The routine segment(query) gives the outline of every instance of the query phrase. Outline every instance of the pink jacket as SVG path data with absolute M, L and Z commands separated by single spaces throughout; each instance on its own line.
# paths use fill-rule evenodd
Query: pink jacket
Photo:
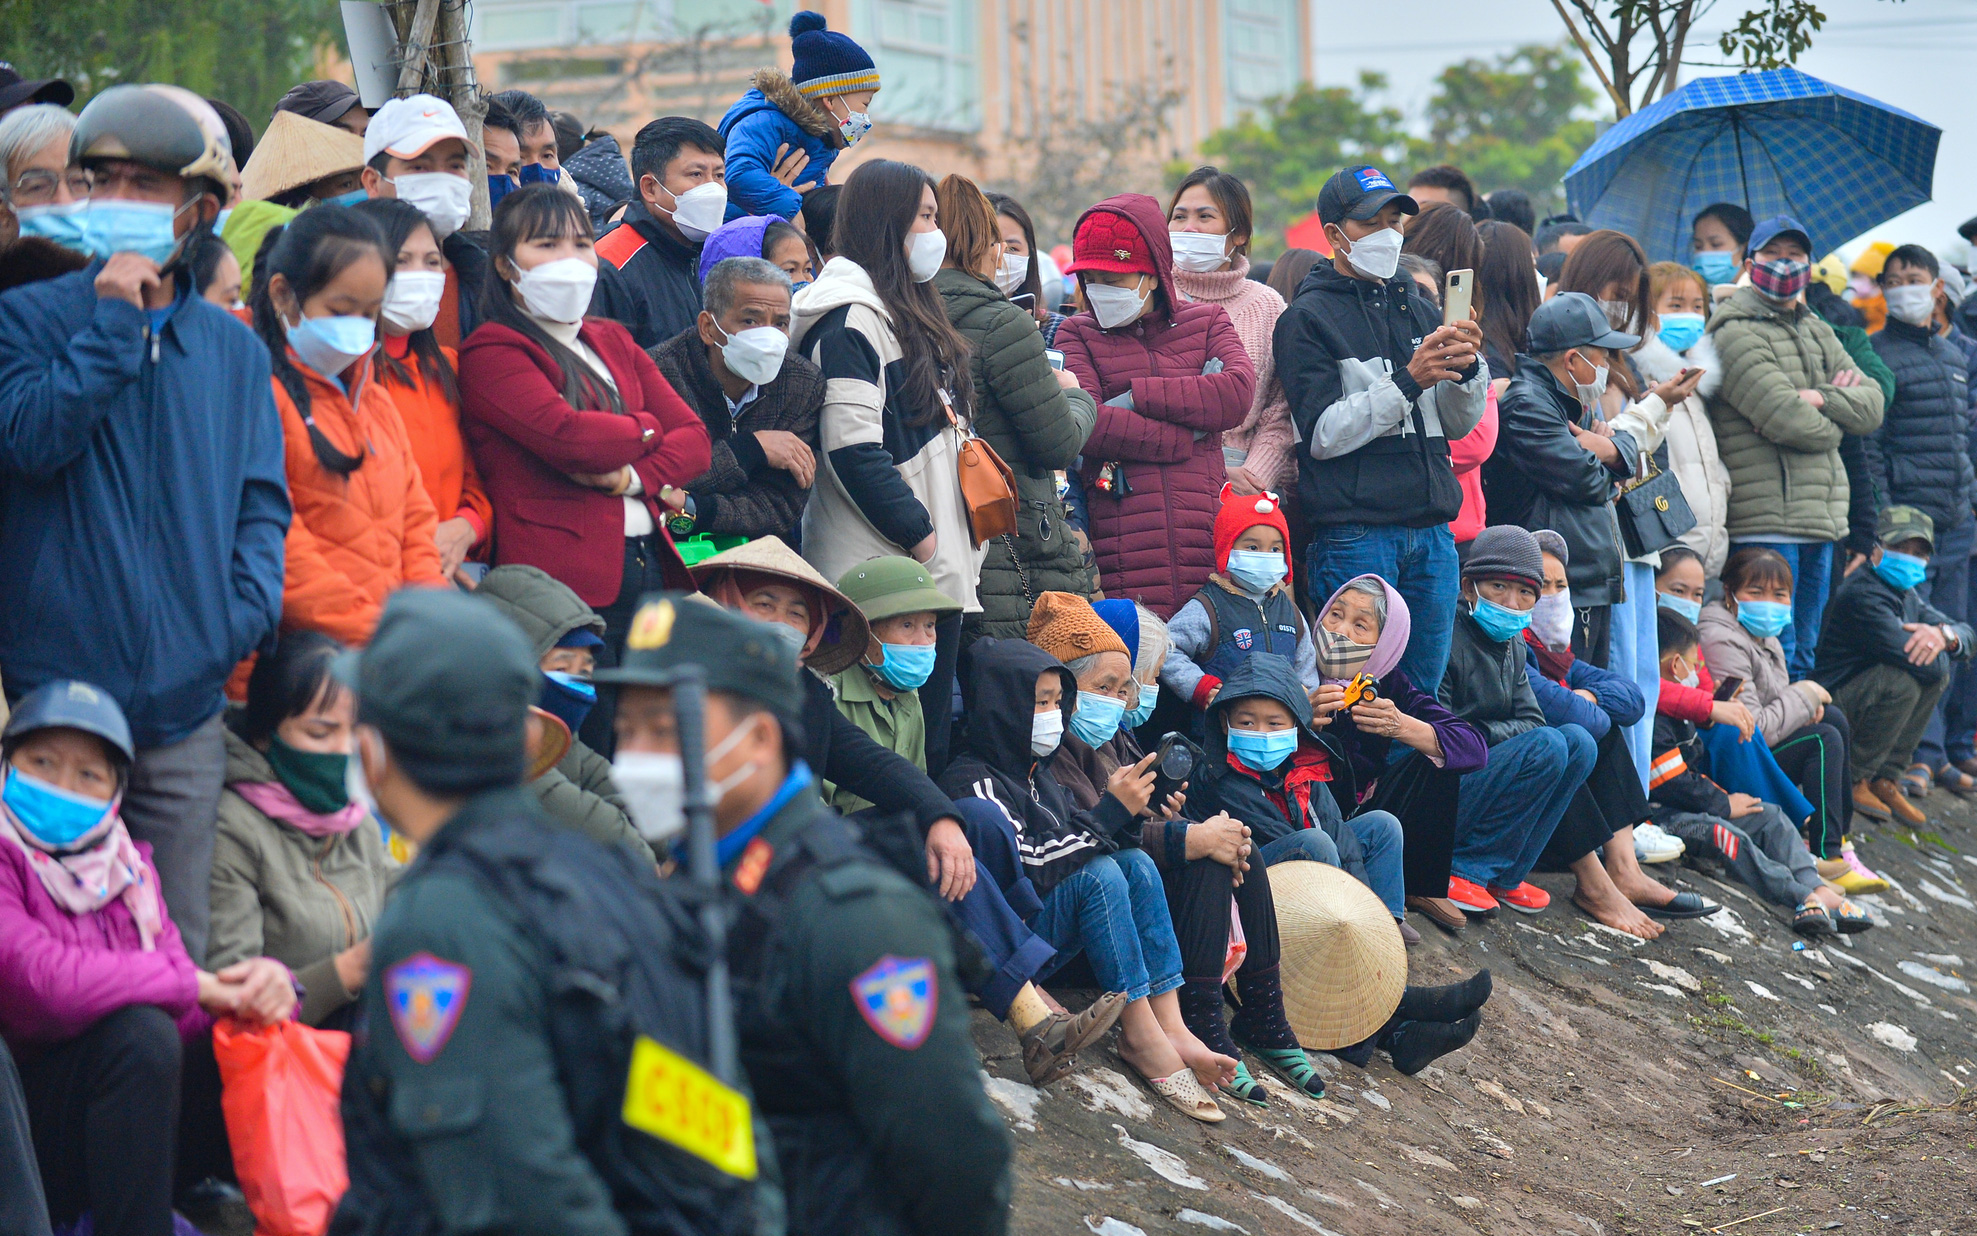
M 1246 452 L 1245 466 L 1269 488 L 1294 497 L 1297 486 L 1296 462 L 1292 454 L 1295 436 L 1288 399 L 1274 371 L 1273 338 L 1276 321 L 1286 308 L 1283 298 L 1270 286 L 1249 278 L 1250 259 L 1238 255 L 1229 270 L 1204 273 L 1172 271 L 1174 283 L 1188 300 L 1218 305 L 1228 313 L 1256 371 L 1256 386 L 1251 408 L 1240 426 L 1223 432 L 1223 447 Z
M 1230 318 L 1218 305 L 1181 302 L 1171 280 L 1171 251 L 1164 214 L 1152 197 L 1124 193 L 1091 208 L 1126 216 L 1145 237 L 1170 312 L 1154 305 L 1134 324 L 1105 332 L 1087 311 L 1065 320 L 1055 337 L 1067 368 L 1099 403 L 1097 423 L 1082 452 L 1091 539 L 1107 597 L 1137 600 L 1167 619 L 1195 594 L 1215 568 L 1213 525 L 1225 476 L 1220 435 L 1244 422 L 1255 394 L 1255 370 Z M 1132 493 L 1122 498 L 1099 490 L 1095 482 L 1102 464 L 1120 462 Z M 1130 391 L 1133 409 L 1105 404 Z M 1203 367 L 1212 358 L 1222 361 L 1222 371 L 1204 376 Z
M 1453 541 L 1462 545 L 1475 538 L 1486 524 L 1486 507 L 1479 467 L 1492 455 L 1498 436 L 1498 405 L 1496 393 L 1493 387 L 1488 393 L 1483 417 L 1468 434 L 1449 443 L 1450 463 L 1462 494 L 1461 510 L 1450 525 Z
M 182 1035 L 195 1034 L 210 1022 L 198 1006 L 196 970 L 168 914 L 150 952 L 142 951 L 138 926 L 120 897 L 93 914 L 73 915 L 54 903 L 18 846 L 0 843 L 0 1035 L 11 1044 L 53 1043 L 71 1039 L 108 1014 L 132 1004 L 153 1004 L 175 1018 Z M 157 875 L 148 843 L 137 843 L 156 888 Z

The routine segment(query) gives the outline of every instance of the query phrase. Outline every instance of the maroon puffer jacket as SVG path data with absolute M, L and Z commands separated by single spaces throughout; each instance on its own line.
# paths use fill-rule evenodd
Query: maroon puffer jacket
M 1083 448 L 1083 471 L 1092 541 L 1107 597 L 1135 599 L 1166 619 L 1193 596 L 1214 569 L 1213 526 L 1225 474 L 1220 433 L 1240 426 L 1251 406 L 1255 382 L 1253 365 L 1225 311 L 1218 305 L 1181 301 L 1171 281 L 1171 251 L 1164 213 L 1153 197 L 1125 193 L 1108 199 L 1085 213 L 1108 212 L 1126 217 L 1145 237 L 1159 272 L 1160 302 L 1129 326 L 1106 332 L 1088 311 L 1065 320 L 1054 339 L 1067 368 L 1101 404 L 1095 429 Z M 1102 464 L 1121 462 L 1131 493 L 1123 499 L 1097 490 L 1094 482 Z M 1103 405 L 1130 389 L 1134 409 Z M 1201 374 L 1209 358 L 1222 360 L 1221 373 Z

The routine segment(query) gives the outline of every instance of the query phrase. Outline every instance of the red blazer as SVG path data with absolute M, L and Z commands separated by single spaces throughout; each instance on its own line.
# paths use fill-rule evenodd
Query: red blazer
M 561 394 L 563 374 L 544 349 L 512 328 L 493 322 L 482 323 L 460 347 L 459 370 L 463 427 L 494 513 L 492 562 L 532 564 L 569 586 L 588 604 L 599 609 L 617 600 L 623 580 L 624 507 L 622 498 L 576 483 L 567 473 L 608 473 L 629 463 L 639 476 L 648 508 L 670 560 L 664 569 L 668 587 L 693 588 L 664 529 L 663 512 L 656 496 L 663 485 L 683 486 L 706 471 L 711 461 L 710 439 L 699 416 L 681 399 L 622 325 L 591 317 L 582 324 L 580 338 L 607 364 L 622 398 L 626 414 L 573 409 Z

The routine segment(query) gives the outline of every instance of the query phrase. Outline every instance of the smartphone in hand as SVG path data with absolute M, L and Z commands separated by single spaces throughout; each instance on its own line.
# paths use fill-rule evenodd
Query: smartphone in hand
M 1731 676 L 1724 679 L 1716 685 L 1713 695 L 1713 700 L 1724 701 L 1734 699 L 1744 682 L 1743 677 Z
M 1444 296 L 1444 325 L 1451 325 L 1473 318 L 1472 305 L 1474 282 L 1474 271 L 1469 269 L 1458 269 L 1447 272 Z

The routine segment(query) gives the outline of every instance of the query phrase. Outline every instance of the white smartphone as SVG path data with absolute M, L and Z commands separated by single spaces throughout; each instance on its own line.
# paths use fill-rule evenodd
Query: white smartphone
M 1444 299 L 1444 325 L 1450 325 L 1472 318 L 1472 298 L 1474 282 L 1474 271 L 1469 269 L 1458 269 L 1447 272 Z
M 1046 356 L 1049 364 L 1052 369 L 1060 370 L 1064 368 L 1064 354 L 1061 350 L 1051 349 L 1046 349 Z

